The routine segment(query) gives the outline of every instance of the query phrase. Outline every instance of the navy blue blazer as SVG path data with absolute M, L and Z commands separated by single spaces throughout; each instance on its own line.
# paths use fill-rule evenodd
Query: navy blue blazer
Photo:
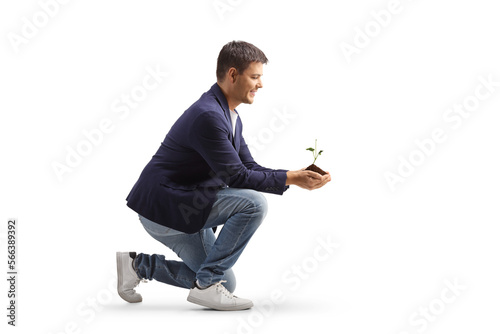
M 173 125 L 156 153 L 145 167 L 127 198 L 127 205 L 141 215 L 159 224 L 187 233 L 195 233 L 204 226 L 216 197 L 217 192 L 225 187 L 244 188 L 281 195 L 289 187 L 285 185 L 287 170 L 265 168 L 257 164 L 253 159 L 242 135 L 242 124 L 239 116 L 237 120 L 234 138 L 228 103 L 221 89 L 216 83 L 185 111 Z

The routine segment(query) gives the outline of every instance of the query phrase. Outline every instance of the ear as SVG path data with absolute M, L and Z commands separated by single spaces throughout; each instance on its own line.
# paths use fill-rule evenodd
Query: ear
M 229 77 L 230 81 L 230 82 L 234 84 L 238 75 L 238 71 L 233 67 L 231 67 L 228 71 L 227 76 Z

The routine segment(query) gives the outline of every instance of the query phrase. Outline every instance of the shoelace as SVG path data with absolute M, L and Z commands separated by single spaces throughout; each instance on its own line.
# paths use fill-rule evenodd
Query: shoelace
M 216 284 L 216 288 L 217 292 L 221 292 L 227 297 L 230 299 L 234 299 L 235 297 L 232 293 L 227 290 L 222 284 L 223 283 L 227 282 L 226 280 L 222 280 L 217 283 Z

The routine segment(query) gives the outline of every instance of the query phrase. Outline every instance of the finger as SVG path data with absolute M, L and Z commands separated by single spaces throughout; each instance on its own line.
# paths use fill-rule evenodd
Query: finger
M 322 187 L 327 184 L 330 180 L 326 178 L 321 181 L 323 182 L 320 182 L 320 183 L 316 185 L 314 189 L 318 189 Z
M 314 179 L 320 179 L 323 177 L 320 174 L 312 171 L 305 171 L 307 172 L 307 176 L 308 176 Z
M 322 188 L 321 187 L 326 183 L 322 181 L 324 180 L 322 180 L 318 182 L 314 182 L 311 186 L 312 191 L 314 189 Z

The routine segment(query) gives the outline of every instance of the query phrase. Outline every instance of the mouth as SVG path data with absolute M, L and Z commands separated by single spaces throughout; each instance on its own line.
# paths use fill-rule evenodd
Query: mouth
M 251 92 L 250 90 L 250 94 L 253 98 L 254 97 L 257 91 L 258 90 L 252 90 Z

